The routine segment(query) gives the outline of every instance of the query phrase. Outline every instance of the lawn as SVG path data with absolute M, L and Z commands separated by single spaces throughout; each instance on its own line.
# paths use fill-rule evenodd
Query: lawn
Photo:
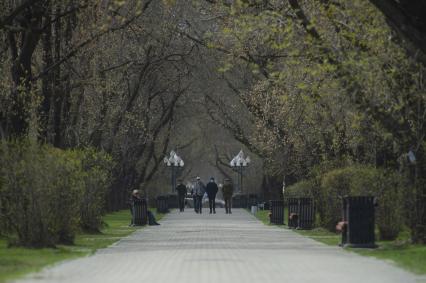
M 409 243 L 407 233 L 402 233 L 403 235 L 398 239 L 394 241 L 377 241 L 378 248 L 374 249 L 350 248 L 345 248 L 348 250 L 362 255 L 375 257 L 380 259 L 393 261 L 397 265 L 418 274 L 426 274 L 426 245 L 414 245 Z M 300 234 L 311 238 L 326 244 L 335 246 L 339 244 L 341 239 L 340 235 L 333 233 L 321 228 L 310 230 L 295 230 Z
M 76 236 L 75 245 L 69 246 L 59 246 L 54 249 L 50 248 L 40 249 L 16 248 L 18 247 L 8 248 L 6 239 L 0 238 L 0 283 L 10 279 L 16 278 L 28 273 L 37 271 L 48 265 L 67 259 L 71 259 L 91 254 L 98 249 L 107 247 L 115 242 L 140 228 L 134 227 L 129 227 L 130 217 L 129 209 L 114 213 L 108 214 L 104 217 L 105 226 L 100 233 L 94 234 L 80 234 Z M 155 215 L 158 221 L 164 216 L 161 214 Z
M 269 216 L 270 210 L 258 210 L 255 216 L 265 224 L 267 225 L 271 225 L 270 222 Z M 284 210 L 284 219 L 287 219 L 288 211 L 287 213 L 288 209 L 286 207 Z
M 362 255 L 375 257 L 380 259 L 393 261 L 397 265 L 416 274 L 426 274 L 426 245 L 417 245 L 409 244 L 409 235 L 407 232 L 403 232 L 399 238 L 395 241 L 377 241 L 378 249 L 365 249 L 347 248 L 345 249 Z M 316 228 L 311 230 L 294 230 L 295 232 L 323 243 L 329 245 L 337 246 L 341 240 L 341 235 L 334 233 L 322 228 Z M 267 225 L 269 225 L 269 210 L 261 210 L 256 213 L 256 217 L 261 221 Z M 287 211 L 285 210 L 284 219 L 287 219 Z M 284 228 L 288 226 L 282 225 L 278 225 Z

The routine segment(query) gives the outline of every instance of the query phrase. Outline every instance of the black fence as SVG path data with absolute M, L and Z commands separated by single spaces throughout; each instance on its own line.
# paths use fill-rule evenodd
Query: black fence
M 166 196 L 158 196 L 156 199 L 156 204 L 157 212 L 160 213 L 168 213 L 169 211 L 168 201 L 168 197 Z
M 311 198 L 287 198 L 286 201 L 288 205 L 288 225 L 290 228 L 305 229 L 312 229 L 314 225 L 315 221 L 315 213 L 314 200 Z
M 284 202 L 280 200 L 271 200 L 270 203 L 270 212 L 271 210 L 270 217 L 270 223 L 272 224 L 283 225 L 284 223 Z
M 342 230 L 342 246 L 359 247 L 371 248 L 376 247 L 374 230 L 375 226 L 375 197 L 369 196 L 352 196 L 343 198 L 343 219 L 344 227 Z
M 298 217 L 299 209 L 299 199 L 297 198 L 289 198 L 287 199 L 288 211 L 288 224 L 289 228 L 297 228 L 298 226 Z
M 134 200 L 132 206 L 133 204 L 133 224 L 135 225 L 142 226 L 147 224 L 148 213 L 147 208 L 147 203 L 145 199 L 142 199 L 138 200 Z

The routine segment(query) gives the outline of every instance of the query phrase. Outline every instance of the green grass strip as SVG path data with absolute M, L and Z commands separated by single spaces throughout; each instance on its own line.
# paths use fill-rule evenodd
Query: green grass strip
M 15 279 L 29 273 L 38 271 L 47 266 L 64 260 L 76 258 L 92 254 L 99 249 L 107 247 L 124 237 L 141 228 L 139 227 L 129 227 L 130 219 L 130 214 L 129 210 L 123 210 L 121 211 L 108 214 L 104 217 L 105 226 L 100 233 L 94 234 L 80 234 L 76 236 L 75 245 L 70 246 L 66 245 L 60 245 L 56 248 L 35 249 L 12 247 L 8 249 L 6 239 L 0 239 L 0 282 L 4 282 L 8 280 Z M 157 214 L 155 219 L 159 220 L 165 215 Z M 155 209 L 150 210 L 155 213 Z
M 373 249 L 345 248 L 345 250 L 358 253 L 358 254 L 366 256 L 371 256 L 379 259 L 391 261 L 397 265 L 407 270 L 420 275 L 426 274 L 426 245 L 414 245 L 409 243 L 409 233 L 401 233 L 401 235 L 396 241 L 380 241 L 376 242 L 379 248 Z M 311 238 L 326 245 L 337 246 L 341 241 L 341 235 L 334 233 L 322 228 L 317 228 L 310 230 L 293 230 L 301 235 Z M 259 210 L 255 216 L 266 225 L 270 225 L 269 220 L 269 210 Z M 286 225 L 277 225 L 279 226 L 288 229 Z M 287 212 L 285 211 L 285 220 L 286 218 Z

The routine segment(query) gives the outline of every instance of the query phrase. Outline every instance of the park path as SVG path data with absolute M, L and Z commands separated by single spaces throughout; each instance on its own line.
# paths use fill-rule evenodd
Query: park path
M 18 282 L 80 282 L 103 283 L 108 282 L 193 283 L 285 282 L 300 283 L 304 282 L 327 283 L 339 282 L 374 283 L 399 283 L 422 282 L 413 275 L 388 263 L 367 257 L 363 257 L 336 247 L 327 246 L 286 229 L 264 225 L 247 212 L 236 208 L 231 215 L 226 215 L 221 208 L 217 214 L 210 215 L 206 213 L 199 215 L 190 210 L 183 212 L 172 212 L 163 219 L 161 226 L 151 226 L 137 231 L 109 248 L 98 251 L 95 255 L 62 263 L 47 269 Z

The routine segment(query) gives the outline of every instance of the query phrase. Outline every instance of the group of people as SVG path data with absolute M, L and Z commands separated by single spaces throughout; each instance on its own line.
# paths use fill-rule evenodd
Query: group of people
M 193 199 L 194 207 L 195 212 L 201 214 L 203 205 L 202 201 L 205 194 L 207 195 L 209 203 L 210 214 L 216 214 L 216 196 L 219 190 L 219 186 L 216 184 L 215 180 L 212 176 L 206 186 L 202 181 L 200 177 L 197 177 L 194 185 L 191 190 L 191 195 Z M 222 194 L 225 202 L 225 208 L 226 214 L 231 214 L 232 203 L 233 187 L 232 183 L 230 179 L 226 178 L 223 185 L 221 185 L 222 190 Z M 185 207 L 185 198 L 187 194 L 187 187 L 184 185 L 182 180 L 178 180 L 178 185 L 176 188 L 178 195 L 179 208 L 182 213 Z
M 209 202 L 210 214 L 216 214 L 216 196 L 219 190 L 219 187 L 221 187 L 225 205 L 226 214 L 231 214 L 233 190 L 233 185 L 230 179 L 226 178 L 223 185 L 218 186 L 212 176 L 206 186 L 202 181 L 200 177 L 197 177 L 195 182 L 190 192 L 193 199 L 194 209 L 197 214 L 201 214 L 203 206 L 203 198 L 206 193 Z M 130 210 L 132 217 L 130 226 L 135 226 L 135 205 L 141 201 L 145 201 L 143 197 L 141 197 L 139 190 L 133 190 L 131 197 L 129 201 L 130 206 Z M 180 211 L 183 212 L 185 207 L 185 198 L 187 195 L 188 188 L 184 185 L 182 180 L 178 180 L 178 184 L 176 188 L 178 196 L 178 202 Z M 153 213 L 147 209 L 148 225 L 161 225 L 156 220 Z

